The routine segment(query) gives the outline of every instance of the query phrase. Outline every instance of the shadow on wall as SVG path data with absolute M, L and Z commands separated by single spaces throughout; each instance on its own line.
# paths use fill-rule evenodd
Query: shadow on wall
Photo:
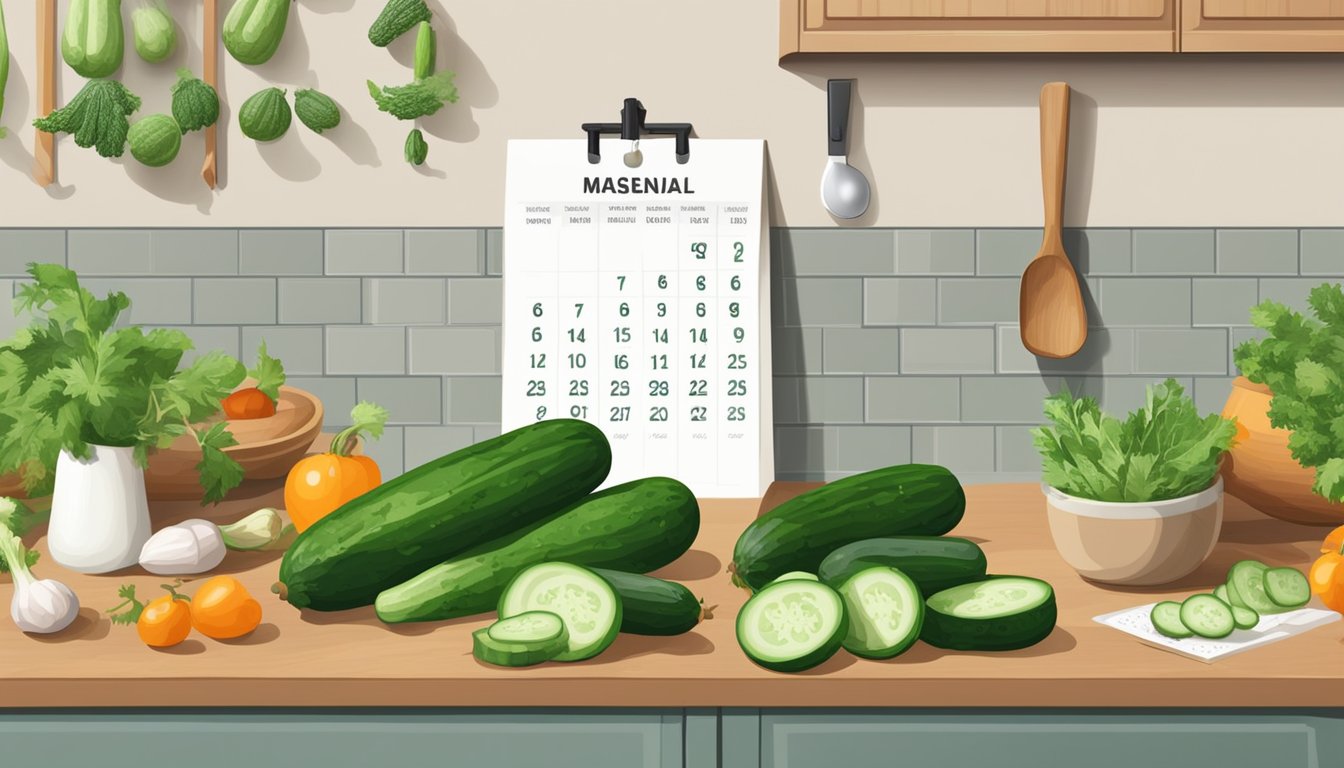
M 32 105 L 33 97 L 22 69 L 15 61 L 11 60 L 7 88 L 5 94 L 5 108 L 3 116 L 3 126 L 8 132 L 8 137 L 0 141 L 0 161 L 31 181 L 35 162 L 34 155 L 27 148 L 21 135 L 32 136 L 33 128 L 27 120 Z M 75 191 L 75 186 L 59 184 L 59 172 L 57 182 L 46 188 L 46 194 L 55 199 L 68 199 Z

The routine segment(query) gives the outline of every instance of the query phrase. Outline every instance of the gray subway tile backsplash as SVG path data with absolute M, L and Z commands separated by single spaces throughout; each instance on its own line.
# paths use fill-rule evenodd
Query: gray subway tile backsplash
M 1263 333 L 1249 326 L 1249 310 L 1258 300 L 1273 299 L 1303 310 L 1311 287 L 1344 277 L 1344 229 L 1066 229 L 1065 245 L 1082 275 L 1092 326 L 1081 353 L 1065 360 L 1035 358 L 1021 346 L 1017 321 L 1018 278 L 1040 246 L 1040 229 L 833 229 L 773 230 L 773 381 L 777 475 L 783 479 L 829 479 L 887 464 L 930 460 L 979 477 L 991 472 L 1027 475 L 1040 471 L 1029 429 L 1042 421 L 1041 398 L 1064 388 L 1099 399 L 1106 410 L 1125 412 L 1143 404 L 1145 387 L 1172 375 L 1191 391 L 1202 413 L 1220 410 L 1235 377 L 1234 347 Z M 345 426 L 358 399 L 378 400 L 392 411 L 392 426 L 369 449 L 389 476 L 499 432 L 503 238 L 500 229 L 334 230 L 301 229 L 87 230 L 0 229 L 0 292 L 12 293 L 29 261 L 68 262 L 92 291 L 124 290 L 133 301 L 132 322 L 184 330 L 202 352 L 218 348 L 251 364 L 261 341 L 288 366 L 291 384 L 312 391 L 323 400 L 328 428 Z M 4 317 L 0 333 L 11 334 L 18 322 Z

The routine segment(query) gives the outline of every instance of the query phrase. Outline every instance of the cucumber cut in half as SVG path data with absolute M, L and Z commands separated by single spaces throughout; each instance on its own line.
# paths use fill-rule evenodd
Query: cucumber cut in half
M 1162 635 L 1176 639 L 1192 637 L 1193 633 L 1180 619 L 1181 603 L 1170 601 L 1162 601 L 1155 605 L 1150 614 L 1150 619 L 1155 629 Z
M 1283 609 L 1271 600 L 1265 591 L 1264 578 L 1269 569 L 1261 562 L 1250 560 L 1243 560 L 1234 564 L 1229 571 L 1228 580 L 1230 594 L 1235 594 L 1244 607 L 1250 608 L 1260 614 L 1265 614 L 1278 612 Z
M 473 655 L 479 660 L 499 666 L 518 667 L 529 666 L 553 659 L 568 649 L 568 632 L 559 615 L 542 611 L 530 611 L 497 622 L 489 627 L 473 632 Z
M 1197 594 L 1189 597 L 1181 604 L 1179 615 L 1180 621 L 1193 633 L 1202 637 L 1214 639 L 1228 636 L 1236 628 L 1232 608 L 1222 601 L 1210 594 Z
M 819 581 L 819 577 L 815 574 L 804 571 L 792 571 L 783 574 L 776 578 L 770 584 L 793 580 Z
M 551 562 L 536 565 L 523 570 L 510 583 L 501 597 L 498 609 L 500 619 L 509 619 L 531 611 L 547 611 L 560 616 L 568 635 L 567 648 L 553 658 L 557 661 L 578 661 L 596 656 L 611 645 L 619 631 L 622 618 L 622 605 L 618 596 L 606 581 L 588 569 L 565 563 Z
M 1241 629 L 1253 629 L 1259 622 L 1260 615 L 1251 609 L 1239 606 L 1232 606 L 1232 612 L 1233 618 L 1236 628 Z
M 1286 568 L 1272 568 L 1265 572 L 1263 582 L 1266 595 L 1275 605 L 1288 609 L 1297 609 L 1307 604 L 1311 596 L 1310 587 L 1306 578 L 1298 569 Z
M 845 604 L 850 627 L 841 645 L 856 656 L 875 659 L 891 658 L 904 652 L 917 640 L 923 623 L 924 609 L 923 598 L 915 582 L 899 570 L 881 565 L 858 571 L 838 588 Z
M 797 672 L 817 666 L 831 657 L 839 650 L 848 630 L 848 621 L 843 600 L 837 592 L 820 582 L 801 579 L 769 584 L 749 599 L 739 614 L 736 626 L 737 639 L 742 650 L 755 663 L 772 671 Z
M 998 576 L 940 591 L 927 599 L 921 639 L 937 647 L 956 650 L 1012 650 L 1028 647 L 1045 639 L 1053 630 L 1058 615 L 1054 592 L 1048 583 L 1034 578 L 1015 576 Z

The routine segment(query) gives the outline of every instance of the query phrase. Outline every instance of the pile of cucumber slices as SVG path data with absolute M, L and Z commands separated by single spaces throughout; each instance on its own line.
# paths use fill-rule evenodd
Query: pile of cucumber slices
M 990 576 L 944 589 L 924 598 L 919 585 L 900 568 L 877 565 L 860 569 L 837 583 L 827 584 L 810 572 L 787 572 L 752 596 L 740 612 L 736 627 L 739 644 L 751 661 L 770 670 L 796 673 L 822 664 L 842 648 L 857 656 L 870 659 L 888 659 L 902 654 L 920 639 L 937 647 L 959 650 L 1009 650 L 1031 646 L 1048 636 L 1055 626 L 1057 612 L 1053 589 L 1045 581 L 1021 576 Z
M 1228 572 L 1227 581 L 1212 592 L 1192 595 L 1182 602 L 1165 601 L 1155 604 L 1150 615 L 1151 623 L 1160 634 L 1176 639 L 1199 637 L 1217 639 L 1229 636 L 1234 630 L 1255 628 L 1261 616 L 1303 608 L 1309 601 L 1311 594 L 1307 578 L 1295 568 L 1275 568 L 1254 560 L 1245 560 L 1235 563 Z

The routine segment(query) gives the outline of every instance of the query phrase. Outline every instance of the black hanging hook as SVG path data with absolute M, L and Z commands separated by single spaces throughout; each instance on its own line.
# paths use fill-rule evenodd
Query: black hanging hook
M 622 107 L 620 123 L 584 123 L 581 128 L 587 133 L 588 160 L 592 164 L 600 163 L 600 140 L 603 135 L 619 135 L 623 140 L 636 141 L 643 135 L 670 135 L 675 137 L 675 151 L 677 164 L 685 164 L 689 159 L 689 141 L 693 126 L 689 123 L 659 123 L 647 124 L 645 120 L 647 112 L 640 101 L 634 98 L 626 98 Z

